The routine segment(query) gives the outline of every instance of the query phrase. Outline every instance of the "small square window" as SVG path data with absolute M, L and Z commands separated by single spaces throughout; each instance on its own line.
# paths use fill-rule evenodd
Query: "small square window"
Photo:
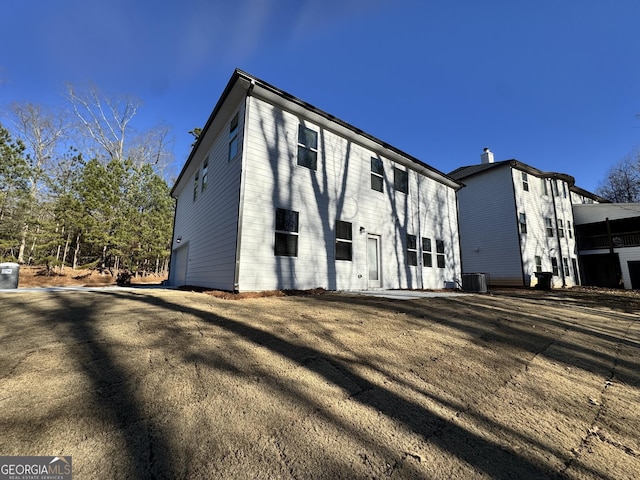
M 394 166 L 394 186 L 395 190 L 408 194 L 408 171 L 399 169 Z

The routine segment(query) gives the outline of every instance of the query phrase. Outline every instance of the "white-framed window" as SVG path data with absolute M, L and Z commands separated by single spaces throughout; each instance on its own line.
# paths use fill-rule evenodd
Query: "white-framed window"
M 318 138 L 318 132 L 307 127 L 302 124 L 299 124 L 298 131 L 298 147 L 297 164 L 313 170 L 317 170 Z
M 228 161 L 231 161 L 237 155 L 238 151 L 238 113 L 236 113 L 232 119 L 230 125 L 229 133 L 228 154 Z
M 336 225 L 336 236 L 335 259 L 340 260 L 352 261 L 352 223 L 337 220 Z
M 547 195 L 549 194 L 547 182 L 546 178 L 541 178 L 542 185 L 543 191 L 543 195 Z
M 416 235 L 406 234 L 407 248 L 407 264 L 411 266 L 417 266 L 417 239 Z
M 563 197 L 566 198 L 567 198 L 567 186 L 565 182 L 562 182 Z
M 299 216 L 299 212 L 286 209 L 277 208 L 275 214 L 275 243 L 274 252 L 275 256 L 289 256 L 298 257 Z
M 203 163 L 202 172 L 202 176 L 201 191 L 203 192 L 205 191 L 207 187 L 208 177 L 208 170 L 209 156 L 207 156 L 204 161 Z
M 558 263 L 558 259 L 555 257 L 551 257 L 552 271 L 553 276 L 558 276 L 559 274 Z
M 384 170 L 383 163 L 381 159 L 377 157 L 371 157 L 371 174 L 370 179 L 371 185 L 371 189 L 381 192 L 383 192 L 384 178 Z
M 563 268 L 565 278 L 570 276 L 570 270 L 568 260 L 566 257 L 563 257 Z
M 524 213 L 520 213 L 519 216 L 520 233 L 525 234 L 527 233 L 527 229 L 526 214 Z
M 529 191 L 529 186 L 528 177 L 527 173 L 523 172 L 521 172 L 522 186 L 523 190 L 525 191 Z
M 440 268 L 445 268 L 445 245 L 443 240 L 440 240 L 436 239 L 436 253 L 437 267 Z
M 423 263 L 423 267 L 431 268 L 433 266 L 432 257 L 432 250 L 431 239 L 422 237 L 422 249 Z
M 198 196 L 199 182 L 199 173 L 200 173 L 199 169 L 197 170 L 195 174 L 193 188 L 193 201 L 195 202 Z
M 569 238 L 573 238 L 573 234 L 571 221 L 567 221 L 567 231 Z
M 408 171 L 404 170 L 394 167 L 394 186 L 395 190 L 408 194 Z
M 559 238 L 564 238 L 564 224 L 562 219 L 558 219 L 558 234 Z
M 546 227 L 546 231 L 547 237 L 553 237 L 554 235 L 554 231 L 552 218 L 546 217 L 545 220 Z
M 536 272 L 542 272 L 542 258 L 539 256 L 535 256 L 535 264 Z

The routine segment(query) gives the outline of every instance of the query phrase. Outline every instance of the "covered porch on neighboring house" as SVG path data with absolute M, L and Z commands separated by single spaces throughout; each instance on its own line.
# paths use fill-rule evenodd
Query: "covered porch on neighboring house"
M 640 289 L 640 204 L 602 204 L 579 206 L 578 215 L 574 214 L 582 276 L 582 285 L 615 288 Z M 589 211 L 583 207 L 598 207 L 603 214 L 614 213 L 611 217 L 607 216 L 598 221 L 582 222 L 586 220 L 595 220 L 594 214 L 596 209 Z M 580 210 L 584 210 L 584 214 L 580 214 Z

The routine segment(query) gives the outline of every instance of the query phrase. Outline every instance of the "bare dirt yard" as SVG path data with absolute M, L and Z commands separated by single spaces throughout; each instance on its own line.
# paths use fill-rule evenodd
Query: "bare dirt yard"
M 403 301 L 334 293 L 227 300 L 203 293 L 145 288 L 126 290 L 0 293 L 0 455 L 72 455 L 75 478 L 264 479 L 456 478 L 531 479 L 559 478 L 630 479 L 640 476 L 640 296 L 634 293 L 576 290 L 546 292 L 519 290 Z

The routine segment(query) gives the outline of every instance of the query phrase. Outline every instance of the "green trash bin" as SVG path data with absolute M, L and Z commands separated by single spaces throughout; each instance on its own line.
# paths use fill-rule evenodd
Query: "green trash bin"
M 19 276 L 19 264 L 15 263 L 0 263 L 0 289 L 14 289 L 18 288 Z
M 535 288 L 540 289 L 546 290 L 550 290 L 552 281 L 553 273 L 551 272 L 536 272 L 535 274 L 538 280 Z

